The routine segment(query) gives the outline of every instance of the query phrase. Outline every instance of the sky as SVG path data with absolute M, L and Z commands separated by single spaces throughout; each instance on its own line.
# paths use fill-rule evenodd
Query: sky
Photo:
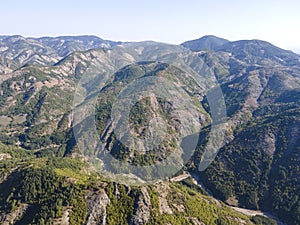
M 0 25 L 0 35 L 8 35 L 17 34 L 27 37 L 72 35 L 96 35 L 102 38 L 117 41 L 134 41 L 151 40 L 176 44 L 180 44 L 185 41 L 199 38 L 205 35 L 215 35 L 232 41 L 244 39 L 261 39 L 272 43 L 282 48 L 295 50 L 300 52 L 300 0 L 294 0 L 210 0 L 126 0 L 86 0 L 82 1 L 60 0 L 43 1 L 39 0 L 14 0 L 6 1 L 2 0 L 1 4 Z

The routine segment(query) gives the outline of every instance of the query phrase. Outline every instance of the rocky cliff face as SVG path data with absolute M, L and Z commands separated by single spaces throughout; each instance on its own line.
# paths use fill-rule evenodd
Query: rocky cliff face
M 151 202 L 149 194 L 146 187 L 142 187 L 140 190 L 140 193 L 137 198 L 135 204 L 134 208 L 135 207 L 133 215 L 130 222 L 131 225 L 140 225 L 147 224 L 150 219 Z
M 110 203 L 110 201 L 107 195 L 104 190 L 100 190 L 100 191 L 95 193 L 95 192 L 88 191 L 85 196 L 86 201 L 88 210 L 87 214 L 86 225 L 93 225 L 100 224 L 105 225 L 107 216 L 106 208 Z

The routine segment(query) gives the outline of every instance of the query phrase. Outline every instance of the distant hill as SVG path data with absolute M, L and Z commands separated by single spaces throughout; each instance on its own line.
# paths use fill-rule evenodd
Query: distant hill
M 249 63 L 257 63 L 269 60 L 270 64 L 273 60 L 273 62 L 279 63 L 283 65 L 290 66 L 297 65 L 299 64 L 300 56 L 293 52 L 288 50 L 285 50 L 275 46 L 268 42 L 260 40 L 242 40 L 240 41 L 229 42 L 223 45 L 216 48 L 215 51 L 222 51 L 230 53 L 234 55 L 238 59 L 245 61 Z
M 229 42 L 228 40 L 211 35 L 207 35 L 198 39 L 185 42 L 181 44 L 182 46 L 187 48 L 193 51 L 206 50 L 215 50 L 219 47 Z
M 71 53 L 77 51 L 85 51 L 90 49 L 105 48 L 109 48 L 119 43 L 120 42 L 107 41 L 95 36 L 71 36 L 53 37 L 31 38 L 25 38 L 19 35 L 14 35 L 12 36 L 0 36 L 0 73 L 7 73 L 11 71 L 26 65 L 40 65 L 38 66 L 52 65 L 54 64 Z
M 46 46 L 51 47 L 49 48 L 55 49 L 58 55 L 63 57 L 74 51 L 83 51 L 91 49 L 99 48 L 103 48 L 104 47 L 109 48 L 117 44 L 117 42 L 104 40 L 96 36 L 90 36 L 86 35 L 84 36 L 72 36 L 50 37 L 46 37 L 38 38 L 34 39 L 37 40 Z

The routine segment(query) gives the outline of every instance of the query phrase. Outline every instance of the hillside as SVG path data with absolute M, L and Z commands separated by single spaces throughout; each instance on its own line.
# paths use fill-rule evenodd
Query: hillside
M 200 53 L 202 58 L 214 68 L 219 78 L 226 103 L 227 111 L 232 130 L 228 141 L 221 149 L 216 159 L 206 171 L 199 173 L 204 184 L 211 189 L 216 196 L 231 205 L 255 209 L 261 209 L 273 212 L 291 224 L 299 224 L 299 202 L 298 198 L 300 180 L 299 167 L 299 89 L 299 55 L 276 47 L 266 42 L 254 40 L 255 41 L 241 41 L 229 43 L 222 46 L 215 52 Z M 205 139 L 201 144 L 196 155 L 192 161 L 191 168 L 196 167 L 205 145 Z
M 186 42 L 180 46 L 150 42 L 122 43 L 104 40 L 94 36 L 27 38 L 19 36 L 0 36 L 0 152 L 0 202 L 0 221 L 4 224 L 71 224 L 270 224 L 275 222 L 263 216 L 248 217 L 232 210 L 229 206 L 265 211 L 277 217 L 288 225 L 300 224 L 300 163 L 299 152 L 300 120 L 300 56 L 290 51 L 281 49 L 267 42 L 258 40 L 245 40 L 232 42 L 212 36 L 206 36 L 198 40 Z M 190 172 L 208 189 L 215 198 L 208 195 L 203 187 L 198 185 L 190 178 L 175 183 L 167 178 L 178 175 L 184 171 Z M 141 186 L 129 185 L 137 181 L 145 184 Z M 220 147 L 220 151 L 212 152 L 212 146 Z M 211 133 L 220 137 L 211 141 Z M 203 158 L 209 162 L 204 169 Z
M 218 47 L 222 46 L 227 43 L 229 43 L 229 41 L 225 39 L 221 38 L 212 35 L 208 35 L 195 40 L 193 40 L 182 43 L 181 45 L 193 51 L 206 50 L 214 50 L 218 49 Z
M 254 221 L 268 220 L 258 216 L 252 218 L 238 213 L 222 203 L 201 193 L 201 189 L 189 180 L 177 183 L 161 182 L 148 186 L 132 187 L 108 181 L 100 177 L 93 171 L 89 167 L 83 159 L 43 157 L 37 157 L 25 150 L 1 145 L 0 155 L 5 158 L 0 160 L 1 175 L 0 192 L 1 209 L 0 220 L 2 224 L 129 224 L 237 224 L 260 224 Z

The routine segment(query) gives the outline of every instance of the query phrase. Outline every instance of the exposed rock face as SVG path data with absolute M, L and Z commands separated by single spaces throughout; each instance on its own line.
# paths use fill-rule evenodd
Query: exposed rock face
M 10 154 L 9 154 L 4 153 L 0 154 L 0 161 L 3 160 L 12 158 Z
M 276 142 L 276 138 L 274 134 L 270 132 L 269 133 L 265 133 L 263 141 L 263 146 L 264 150 L 268 155 L 272 156 L 274 153 L 276 149 L 276 145 L 275 147 Z
M 170 187 L 163 183 L 160 183 L 156 185 L 156 189 L 159 195 L 159 210 L 161 214 L 173 214 L 173 212 L 168 203 L 167 199 L 166 199 L 168 194 L 170 190 Z
M 107 205 L 111 203 L 107 195 L 104 190 L 100 190 L 97 192 L 89 192 L 86 194 L 86 198 L 88 209 L 88 213 L 86 223 L 86 225 L 93 225 L 100 224 L 105 225 L 106 223 L 106 216 L 107 218 L 106 209 Z
M 118 188 L 118 184 L 116 183 L 114 183 L 114 194 L 118 199 L 120 197 L 120 193 Z
M 137 198 L 135 205 L 135 210 L 134 214 L 131 219 L 130 224 L 133 225 L 141 225 L 145 224 L 149 221 L 150 217 L 150 209 L 151 203 L 149 194 L 146 188 L 147 187 L 143 187 L 142 186 L 140 195 Z
M 68 207 L 64 207 L 62 211 L 63 212 L 61 217 L 59 218 L 54 219 L 53 221 L 53 225 L 69 225 L 70 223 L 69 218 L 70 212 L 70 208 Z
M 187 218 L 191 224 L 196 225 L 205 225 L 205 223 L 204 223 L 198 220 L 200 219 L 194 217 L 190 217 L 188 218 Z
M 21 218 L 23 216 L 27 209 L 29 205 L 27 204 L 21 204 L 17 209 L 13 211 L 8 214 L 4 214 L 0 215 L 0 224 L 5 225 L 15 224 L 15 222 Z

